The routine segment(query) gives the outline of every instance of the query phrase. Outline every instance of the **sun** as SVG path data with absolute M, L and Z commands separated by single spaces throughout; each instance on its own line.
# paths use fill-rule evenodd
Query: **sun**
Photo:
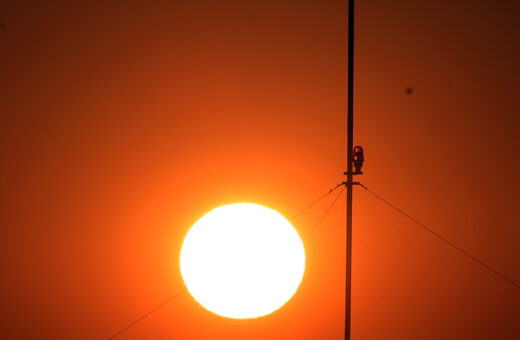
M 303 277 L 305 266 L 305 254 L 302 241 L 294 227 L 280 214 L 272 209 L 254 203 L 237 203 L 219 207 L 207 213 L 196 222 L 187 233 L 182 246 L 180 258 L 181 273 L 188 290 L 195 300 L 208 310 L 224 317 L 242 319 L 259 317 L 272 313 L 284 305 L 295 293 Z

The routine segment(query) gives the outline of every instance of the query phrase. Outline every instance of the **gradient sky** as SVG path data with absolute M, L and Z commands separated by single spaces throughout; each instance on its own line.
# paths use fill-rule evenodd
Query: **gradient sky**
M 341 180 L 346 160 L 346 1 L 321 1 L 33 1 L 8 0 L 0 2 L 0 139 L 1 307 L 0 336 L 6 339 L 104 339 L 184 288 L 178 263 L 182 239 L 191 225 L 207 211 L 225 203 L 248 201 L 263 204 L 289 217 Z M 365 146 L 365 174 L 360 181 L 466 250 L 518 282 L 520 278 L 519 156 L 519 68 L 520 4 L 516 1 L 358 1 L 356 5 L 355 143 Z M 520 291 L 436 239 L 359 188 L 354 192 L 352 339 L 520 339 Z M 264 318 L 242 321 L 227 319 L 209 313 L 185 293 L 122 335 L 120 339 L 227 339 L 240 327 L 234 339 L 342 339 L 343 329 L 344 257 L 344 196 L 306 242 L 307 270 L 298 292 L 282 309 Z M 293 222 L 304 239 L 331 201 L 331 196 Z M 410 85 L 415 91 L 409 96 L 404 91 Z

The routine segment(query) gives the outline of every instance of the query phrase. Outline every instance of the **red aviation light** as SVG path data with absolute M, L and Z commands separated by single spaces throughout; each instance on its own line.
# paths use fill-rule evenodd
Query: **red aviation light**
M 361 146 L 355 146 L 353 152 L 353 161 L 355 169 L 356 172 L 360 172 L 363 165 L 364 160 L 364 156 L 363 149 Z

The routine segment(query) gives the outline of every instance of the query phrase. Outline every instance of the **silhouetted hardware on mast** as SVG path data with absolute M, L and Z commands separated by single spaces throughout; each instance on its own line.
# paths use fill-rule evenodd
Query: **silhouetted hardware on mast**
M 361 173 L 361 169 L 363 165 L 364 160 L 364 156 L 363 149 L 361 146 L 355 146 L 353 150 L 353 164 L 355 168 L 355 172 L 357 173 Z
M 364 151 L 362 146 L 356 145 L 352 150 L 351 158 L 352 160 L 352 165 L 356 169 L 352 171 L 352 175 L 361 175 L 363 174 L 362 169 L 364 161 Z M 343 175 L 348 175 L 348 171 L 343 173 L 345 174 Z M 354 182 L 354 184 L 359 184 L 356 182 Z

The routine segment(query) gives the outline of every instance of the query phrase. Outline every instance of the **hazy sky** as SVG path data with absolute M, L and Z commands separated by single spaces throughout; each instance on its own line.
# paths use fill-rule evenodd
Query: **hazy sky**
M 341 180 L 346 160 L 346 1 L 13 1 L 0 2 L 0 210 L 2 275 L 0 337 L 7 339 L 104 339 L 184 288 L 178 265 L 181 243 L 189 227 L 208 210 L 230 202 L 257 202 L 289 217 Z M 355 143 L 365 146 L 365 172 L 360 181 L 472 254 L 518 282 L 520 278 L 519 156 L 519 68 L 520 4 L 516 1 L 364 1 L 356 3 Z M 520 290 L 456 252 L 357 187 L 354 193 L 352 339 L 520 339 Z M 308 267 L 298 292 L 282 309 L 264 318 L 243 321 L 227 319 L 209 313 L 185 293 L 122 335 L 124 339 L 227 339 L 240 327 L 234 339 L 342 339 L 343 327 L 345 230 L 344 196 L 310 238 L 305 238 L 331 201 L 330 197 L 293 222 L 304 239 Z

